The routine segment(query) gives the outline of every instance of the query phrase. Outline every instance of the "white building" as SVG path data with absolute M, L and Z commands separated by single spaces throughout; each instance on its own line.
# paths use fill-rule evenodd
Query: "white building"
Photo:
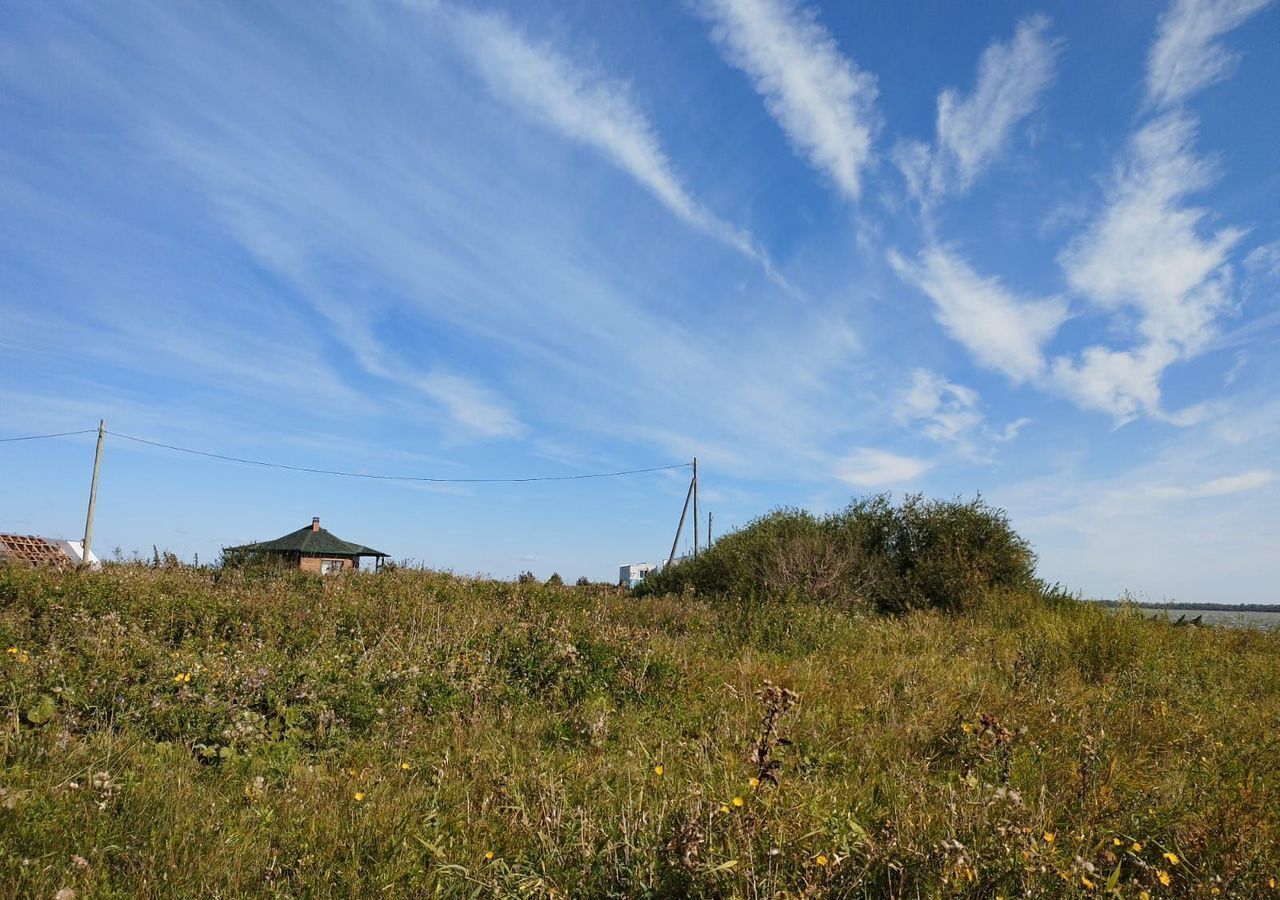
M 644 563 L 624 565 L 620 567 L 619 586 L 634 588 L 644 580 L 648 573 L 657 569 L 656 565 Z

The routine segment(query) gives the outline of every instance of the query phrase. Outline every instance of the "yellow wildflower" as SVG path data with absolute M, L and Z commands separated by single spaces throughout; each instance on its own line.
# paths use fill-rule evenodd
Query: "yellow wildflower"
M 354 801 L 358 802 L 362 802 L 365 798 L 365 793 L 361 791 L 356 791 L 352 794 Z
M 664 767 L 662 764 L 658 764 L 653 767 L 653 771 L 655 775 L 661 777 L 664 773 Z
M 1171 865 L 1179 865 L 1179 857 L 1175 853 L 1169 852 L 1165 852 L 1162 857 L 1167 860 Z
M 25 664 L 30 661 L 30 657 L 27 652 L 16 647 L 9 647 L 6 652 L 8 654 L 14 657 L 15 661 L 21 664 Z
M 974 729 L 972 724 L 968 722 L 964 722 L 961 726 L 962 730 L 967 734 L 972 733 Z
M 1143 845 L 1139 842 L 1135 841 L 1131 846 L 1131 850 L 1136 853 L 1142 851 Z
M 727 813 L 731 810 L 728 805 L 723 805 L 723 803 L 720 807 L 720 811 L 722 814 Z
M 1151 900 L 1151 895 L 1149 891 L 1143 890 L 1138 894 L 1139 900 Z
M 1046 831 L 1043 835 L 1043 838 L 1046 843 L 1052 844 L 1055 840 L 1055 833 Z
M 755 777 L 749 779 L 749 785 L 753 790 L 759 786 L 759 779 Z
M 174 676 L 174 682 L 177 684 L 185 684 L 190 682 L 191 676 L 189 673 L 181 672 Z
M 818 854 L 815 860 L 816 864 L 821 867 L 825 867 L 828 863 L 828 858 L 822 854 Z
M 1119 837 L 1113 837 L 1113 846 L 1119 846 L 1123 843 Z
M 1092 890 L 1096 887 L 1095 883 L 1086 876 L 1082 875 L 1081 878 L 1082 885 L 1087 889 Z
M 1171 885 L 1171 876 L 1165 869 L 1158 869 L 1156 874 L 1162 885 L 1167 886 Z
M 484 854 L 484 858 L 488 861 L 492 861 L 494 857 L 494 853 L 491 849 Z
M 401 770 L 407 771 L 411 770 L 412 767 L 410 763 L 406 761 L 401 763 L 400 766 Z
M 741 796 L 735 796 L 732 800 L 733 806 L 738 807 L 742 807 L 745 802 Z
M 1221 893 L 1220 888 L 1216 886 L 1212 886 L 1210 891 L 1211 895 L 1216 896 Z

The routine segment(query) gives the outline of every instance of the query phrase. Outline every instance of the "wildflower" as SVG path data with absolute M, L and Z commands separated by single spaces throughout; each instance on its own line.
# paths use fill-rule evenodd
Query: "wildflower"
M 1143 890 L 1138 894 L 1139 900 L 1151 900 L 1151 895 L 1149 891 Z
M 963 732 L 967 734 L 971 734 L 974 729 L 972 724 L 968 722 L 964 722 L 961 726 Z
M 1113 837 L 1113 846 L 1119 846 L 1123 843 L 1119 837 Z
M 365 798 L 365 793 L 361 791 L 356 791 L 352 794 L 354 801 L 358 802 L 362 802 Z
M 720 807 L 720 812 L 723 814 L 727 813 L 731 810 L 728 805 L 723 805 L 723 803 Z
M 1086 876 L 1082 875 L 1081 880 L 1082 885 L 1087 889 L 1092 890 L 1096 887 L 1095 883 Z
M 757 788 L 760 782 L 758 778 L 754 777 L 749 779 L 749 786 L 753 789 Z
M 1167 886 L 1171 885 L 1171 876 L 1165 869 L 1158 869 L 1156 874 L 1162 885 Z
M 1143 846 L 1140 842 L 1136 841 L 1131 845 L 1131 850 L 1136 853 L 1141 852 L 1143 848 Z
M 653 771 L 655 775 L 659 777 L 663 776 L 665 770 L 663 764 L 658 764 L 653 767 Z
M 735 796 L 732 800 L 733 806 L 738 807 L 742 807 L 745 802 L 741 796 Z
M 184 684 L 189 683 L 191 679 L 191 674 L 184 672 L 180 672 L 174 676 L 174 682 L 177 684 Z
M 1211 895 L 1218 896 L 1221 892 L 1219 887 L 1213 886 L 1210 891 Z
M 823 867 L 827 866 L 829 861 L 827 856 L 820 854 L 816 857 L 815 861 L 818 866 Z
M 412 767 L 410 763 L 406 761 L 400 764 L 400 769 L 404 771 L 409 771 Z
M 1043 838 L 1046 843 L 1051 844 L 1055 841 L 1055 833 L 1046 831 L 1043 835 Z
M 1179 864 L 1179 858 L 1174 852 L 1165 852 L 1163 856 L 1170 864 L 1175 866 Z
M 492 861 L 494 858 L 494 853 L 491 849 L 485 852 L 484 857 L 486 861 Z
M 25 664 L 30 661 L 30 657 L 27 652 L 16 647 L 9 647 L 6 652 L 6 653 L 14 658 L 19 664 Z

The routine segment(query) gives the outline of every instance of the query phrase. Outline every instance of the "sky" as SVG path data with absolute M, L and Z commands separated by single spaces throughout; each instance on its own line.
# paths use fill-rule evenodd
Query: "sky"
M 192 4 L 166 1 L 0 5 L 0 439 L 108 426 L 93 543 L 101 556 L 166 550 L 210 562 L 222 546 L 278 536 L 320 518 L 337 535 L 431 567 L 508 577 L 522 571 L 612 580 L 621 564 L 666 558 L 689 480 L 687 468 L 581 481 L 451 484 L 344 478 L 239 465 L 132 442 L 117 435 L 307 468 L 455 479 L 589 474 L 699 462 L 701 508 L 719 535 L 781 505 L 826 512 L 873 492 L 987 499 L 1035 546 L 1041 577 L 1096 598 L 1280 603 L 1280 5 L 1263 0 L 864 4 L 750 0 Z M 94 436 L 0 443 L 0 530 L 77 538 L 83 530 Z

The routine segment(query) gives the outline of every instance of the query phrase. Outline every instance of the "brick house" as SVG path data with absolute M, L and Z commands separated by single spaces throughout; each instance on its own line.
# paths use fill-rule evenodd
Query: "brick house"
M 376 566 L 389 555 L 366 546 L 345 541 L 320 527 L 320 518 L 314 517 L 310 525 L 276 539 L 233 547 L 224 548 L 224 559 L 231 563 L 255 559 L 277 560 L 281 567 L 326 574 L 358 569 L 360 557 L 374 557 Z

